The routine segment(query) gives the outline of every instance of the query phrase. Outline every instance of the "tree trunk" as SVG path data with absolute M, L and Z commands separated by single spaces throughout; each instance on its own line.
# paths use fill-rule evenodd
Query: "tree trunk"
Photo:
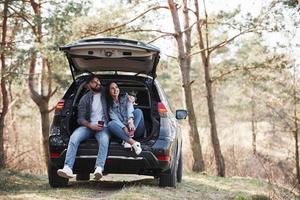
M 298 124 L 298 120 L 297 107 L 298 101 L 296 87 L 296 66 L 294 63 L 293 85 L 293 94 L 294 112 L 294 126 L 295 130 L 293 131 L 294 135 L 295 145 L 295 159 L 296 175 L 298 186 L 299 189 L 300 187 L 300 175 L 299 158 L 299 153 L 298 136 L 299 128 Z
M 49 111 L 48 107 L 49 101 L 50 98 L 48 96 L 44 96 L 40 95 L 35 91 L 35 86 L 34 88 L 35 82 L 34 77 L 35 73 L 36 59 L 36 52 L 33 52 L 32 54 L 29 72 L 29 81 L 28 83 L 30 91 L 30 95 L 33 101 L 35 102 L 39 109 L 41 117 L 42 138 L 42 143 L 44 152 L 44 156 L 46 165 L 48 164 L 48 159 L 49 155 L 48 148 L 48 137 L 50 125 L 49 115 Z
M 217 125 L 215 117 L 214 102 L 212 92 L 212 81 L 210 75 L 210 57 L 208 37 L 208 28 L 207 17 L 206 8 L 205 10 L 205 14 L 206 18 L 205 22 L 206 28 L 205 32 L 206 40 L 206 48 L 203 46 L 205 46 L 200 23 L 201 22 L 199 14 L 199 9 L 198 0 L 195 0 L 195 7 L 196 11 L 195 12 L 197 20 L 197 30 L 199 38 L 199 47 L 201 51 L 201 58 L 204 69 L 205 82 L 207 93 L 207 101 L 209 118 L 211 129 L 211 140 L 213 147 L 218 174 L 218 176 L 224 177 L 225 175 L 225 164 L 223 156 L 221 151 L 217 130 Z
M 10 113 L 10 119 L 12 128 L 14 135 L 13 134 L 14 139 L 14 143 L 16 147 L 15 150 L 18 154 L 19 137 L 17 132 L 16 123 L 15 117 L 16 117 L 14 108 L 12 107 L 11 106 Z M 13 102 L 14 100 L 12 88 L 12 81 L 11 79 L 8 83 L 9 102 Z
M 49 115 L 49 104 L 50 98 L 54 95 L 55 91 L 52 91 L 51 69 L 50 65 L 47 60 L 44 56 L 42 52 L 39 52 L 39 56 L 36 50 L 33 50 L 31 58 L 30 66 L 29 71 L 29 80 L 28 84 L 31 98 L 35 102 L 39 109 L 41 117 L 42 139 L 42 143 L 44 152 L 44 156 L 46 165 L 48 165 L 49 152 L 48 149 L 48 140 L 50 124 Z M 35 25 L 33 28 L 33 32 L 35 36 L 35 42 L 37 46 L 41 46 L 42 40 L 42 21 L 41 8 L 41 4 L 39 0 L 30 0 L 31 5 L 35 14 Z M 37 57 L 41 58 L 42 70 L 42 74 L 40 79 L 39 77 L 39 83 L 41 87 L 40 95 L 35 88 L 36 84 L 35 76 L 36 74 L 35 70 L 37 61 Z M 48 90 L 46 93 L 46 88 Z
M 8 10 L 8 6 L 9 0 L 5 0 L 4 3 L 3 15 L 2 28 L 1 49 L 1 83 L 2 103 L 2 109 L 0 113 L 0 168 L 6 167 L 5 166 L 5 158 L 4 139 L 5 118 L 5 117 L 8 111 L 8 107 L 9 103 L 8 94 L 6 86 L 6 65 L 5 60 L 6 40 L 7 28 Z
M 42 132 L 42 143 L 44 152 L 44 156 L 46 164 L 47 167 L 48 163 L 49 156 L 48 143 L 49 132 L 50 124 L 49 116 L 48 105 L 48 101 L 43 101 L 39 107 L 40 112 L 42 121 L 41 120 Z
M 256 110 L 255 106 L 254 93 L 253 93 L 251 97 L 251 121 L 252 137 L 252 148 L 253 154 L 256 154 L 256 141 L 257 127 L 256 116 L 255 112 Z
M 188 85 L 184 87 L 185 99 L 187 110 L 189 114 L 188 121 L 191 129 L 190 130 L 190 141 L 192 148 L 193 153 L 194 161 L 193 165 L 192 170 L 196 172 L 200 172 L 205 170 L 205 165 L 203 157 L 201 144 L 197 127 L 197 123 L 192 100 L 192 94 L 191 87 L 192 86 Z
M 218 176 L 225 177 L 225 164 L 223 156 L 221 152 L 220 143 L 219 145 L 219 140 L 217 132 L 217 126 L 215 118 L 214 103 L 212 102 L 214 102 L 212 94 L 212 82 L 210 77 L 209 68 L 209 63 L 208 58 L 207 60 L 204 66 L 205 66 L 205 80 L 207 92 L 207 101 L 209 117 L 210 122 L 211 126 L 211 141 L 212 141 L 215 158 L 216 164 L 217 166 Z
M 178 60 L 180 65 L 181 75 L 183 86 L 185 97 L 185 101 L 187 109 L 189 115 L 188 119 L 190 127 L 190 139 L 194 160 L 193 167 L 193 171 L 199 172 L 205 170 L 205 168 L 200 141 L 199 135 L 197 127 L 197 122 L 194 110 L 192 98 L 192 93 L 190 79 L 190 63 L 189 59 L 186 55 L 185 47 L 190 49 L 190 39 L 188 35 L 186 35 L 186 45 L 184 46 L 183 38 L 180 26 L 180 22 L 177 9 L 173 1 L 172 0 L 168 0 L 169 7 L 171 12 L 174 25 L 174 28 L 176 33 L 175 37 L 178 47 Z M 186 22 L 188 25 L 187 21 Z
M 298 186 L 299 188 L 300 182 L 300 174 L 299 159 L 299 152 L 298 137 L 298 131 L 294 131 L 295 148 L 295 163 L 296 171 L 296 175 Z

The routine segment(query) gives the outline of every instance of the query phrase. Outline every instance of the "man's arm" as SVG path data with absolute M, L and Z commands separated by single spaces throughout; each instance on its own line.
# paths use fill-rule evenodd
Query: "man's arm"
M 89 122 L 86 119 L 86 96 L 83 96 L 80 100 L 78 106 L 78 110 L 77 123 L 81 125 L 84 125 L 83 123 L 85 122 L 83 121 Z
M 91 124 L 86 120 L 82 120 L 81 119 L 80 124 L 88 128 L 91 128 Z
M 87 105 L 86 104 L 86 96 L 83 96 L 80 100 L 79 104 L 78 105 L 78 116 L 77 120 L 78 124 L 79 124 L 88 128 L 95 131 L 99 131 L 102 130 L 102 127 L 97 125 L 93 125 L 89 122 L 86 119 L 86 111 L 87 113 L 86 109 Z
M 132 102 L 128 100 L 127 103 L 127 108 L 128 124 L 129 130 L 133 131 L 137 128 L 134 125 L 134 117 L 133 113 L 134 111 L 134 107 Z
M 133 111 L 134 113 L 134 108 L 133 103 L 129 100 L 127 100 L 127 106 L 126 104 L 127 108 L 127 113 L 128 119 L 132 118 L 133 119 L 134 118 Z
M 103 128 L 104 127 L 98 124 L 94 124 L 96 125 L 90 123 L 86 120 L 81 120 L 81 125 L 82 125 L 94 131 L 101 131 Z

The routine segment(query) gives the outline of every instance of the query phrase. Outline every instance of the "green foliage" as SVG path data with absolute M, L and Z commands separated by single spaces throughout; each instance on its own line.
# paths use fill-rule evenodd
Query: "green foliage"
M 282 75 L 289 74 L 283 71 L 288 70 L 288 63 L 289 61 L 287 57 L 280 55 L 273 56 L 266 53 L 261 53 L 253 51 L 259 55 L 254 56 L 251 62 L 251 58 L 246 58 L 246 61 L 242 59 L 240 65 L 237 63 L 236 69 L 238 70 L 233 73 L 228 75 L 224 83 L 221 79 L 222 85 L 218 86 L 220 91 L 221 95 L 218 99 L 223 99 L 227 96 L 225 88 L 231 85 L 231 92 L 236 91 L 235 95 L 231 96 L 229 102 L 235 102 L 231 105 L 234 106 L 235 104 L 238 112 L 243 111 L 250 114 L 251 102 L 251 98 L 255 98 L 255 102 L 257 109 L 261 110 L 264 106 L 264 112 L 260 112 L 257 118 L 265 119 L 267 113 L 268 113 L 265 107 L 268 99 L 272 102 L 273 98 L 266 98 L 264 95 L 269 92 L 274 94 L 276 93 L 283 94 L 285 90 L 281 90 L 277 87 L 275 91 L 273 91 L 275 82 L 281 79 L 282 81 L 287 78 Z M 248 55 L 250 55 L 252 51 L 248 50 Z M 221 105 L 225 104 L 226 101 L 222 101 Z M 235 78 L 230 80 L 227 78 L 234 78 Z M 217 73 L 222 74 L 222 71 Z M 225 78 L 226 76 L 221 78 Z M 231 100 L 235 99 L 235 101 Z M 258 56 L 263 55 L 265 56 Z
M 21 190 L 28 189 L 28 190 L 33 188 L 33 185 L 40 186 L 41 186 L 41 182 L 44 182 L 38 177 L 33 175 L 27 174 L 23 174 L 18 172 L 10 171 L 4 169 L 0 169 L 1 178 L 0 185 L 0 196 L 2 192 L 16 192 Z
M 158 77 L 157 78 L 164 89 L 168 98 L 171 102 L 173 108 L 175 109 L 179 108 L 183 108 L 182 101 L 183 103 L 183 98 L 181 94 L 182 92 L 181 80 L 179 74 L 179 70 L 177 65 L 176 60 L 170 58 L 166 60 L 161 60 L 157 70 Z
M 258 195 L 253 195 L 252 198 L 252 200 L 269 200 L 271 199 L 267 196 L 263 195 L 256 194 Z
M 238 195 L 238 196 L 235 197 L 234 200 L 252 200 L 250 198 Z
M 71 42 L 70 37 L 74 35 L 72 27 L 73 22 L 78 18 L 87 14 L 91 4 L 89 0 L 80 2 L 70 1 L 66 2 L 62 1 L 63 2 L 51 1 L 50 4 L 52 9 L 49 12 L 48 16 L 44 18 L 44 27 L 47 33 L 45 37 L 44 36 L 43 46 L 41 47 L 44 54 L 47 58 L 53 68 L 52 78 L 64 91 L 66 87 L 67 88 L 71 81 L 70 70 L 67 62 L 64 55 L 59 50 L 58 52 L 59 47 Z
M 59 1 L 50 1 L 42 5 L 42 27 L 43 35 L 41 45 L 37 45 L 34 41 L 32 36 L 33 32 L 32 26 L 37 26 L 37 21 L 34 19 L 30 21 L 31 17 L 31 8 L 29 3 L 23 3 L 19 5 L 14 5 L 15 7 L 14 11 L 18 13 L 17 15 L 23 15 L 25 19 L 19 19 L 22 28 L 17 33 L 17 38 L 20 38 L 19 47 L 15 50 L 12 64 L 13 74 L 19 75 L 21 79 L 26 78 L 27 73 L 32 51 L 42 52 L 43 56 L 46 57 L 51 68 L 52 74 L 51 80 L 54 81 L 54 85 L 58 85 L 60 90 L 65 90 L 71 80 L 69 67 L 64 55 L 59 51 L 59 47 L 68 43 L 72 35 L 73 35 L 72 24 L 76 18 L 87 14 L 90 7 L 90 1 L 87 0 L 79 2 L 73 1 L 65 1 L 61 0 Z
M 264 195 L 260 195 L 261 194 L 257 195 L 252 195 L 251 197 L 247 197 L 240 195 L 237 196 L 233 199 L 236 200 L 270 200 L 270 198 Z
M 290 130 L 294 127 L 291 115 L 295 107 L 299 109 L 299 97 L 293 98 L 293 88 L 297 88 L 295 93 L 299 94 L 299 72 L 294 76 L 294 59 L 283 50 L 294 48 L 295 43 L 282 41 L 272 43 L 266 42 L 269 32 L 286 33 L 281 36 L 292 42 L 291 36 L 296 33 L 291 27 L 296 29 L 300 25 L 296 1 L 292 0 L 283 0 L 284 8 L 280 3 L 271 8 L 265 7 L 257 17 L 242 11 L 240 7 L 228 12 L 223 11 L 209 15 L 209 44 L 213 46 L 222 42 L 243 30 L 256 27 L 255 34 L 250 34 L 237 39 L 221 48 L 216 49 L 211 55 L 212 78 L 215 84 L 213 93 L 215 98 L 216 112 L 218 123 L 225 127 L 232 125 L 227 121 L 242 122 L 251 122 L 251 105 L 254 101 L 257 112 L 255 118 L 259 121 L 271 121 L 282 127 Z M 34 37 L 30 25 L 20 17 L 24 16 L 34 25 L 37 19 L 33 19 L 32 10 L 28 1 L 13 1 L 12 6 L 14 10 L 10 9 L 9 30 L 15 29 L 15 40 L 6 51 L 8 68 L 8 80 L 13 86 L 14 95 L 21 98 L 14 106 L 19 111 L 18 115 L 22 118 L 28 118 L 38 112 L 28 100 L 27 82 L 29 63 L 32 51 L 42 51 L 51 64 L 53 73 L 51 79 L 55 82 L 54 86 L 59 86 L 60 92 L 65 91 L 71 80 L 68 64 L 62 53 L 58 51 L 59 47 L 77 39 L 88 37 L 114 36 L 146 41 L 152 40 L 161 34 L 154 31 L 138 31 L 143 29 L 154 30 L 165 30 L 164 22 L 167 15 L 159 11 L 153 11 L 133 22 L 124 24 L 149 8 L 159 4 L 155 1 L 137 0 L 128 3 L 124 0 L 117 7 L 115 2 L 110 2 L 110 6 L 100 8 L 92 12 L 91 1 L 69 1 L 61 0 L 57 1 L 53 0 L 43 4 L 43 39 L 41 47 L 34 43 Z M 180 74 L 176 58 L 167 58 L 163 54 L 158 70 L 158 78 L 175 109 L 184 107 Z M 190 73 L 192 84 L 194 105 L 198 119 L 199 128 L 208 126 L 206 91 L 203 76 L 203 68 L 200 55 L 198 54 L 192 57 L 192 64 Z M 194 28 L 192 33 L 193 41 L 193 52 L 199 51 L 198 40 Z M 175 46 L 171 39 L 156 43 L 162 46 L 168 45 L 174 50 Z M 123 24 L 118 28 L 109 30 L 107 29 Z M 242 195 L 235 198 L 242 199 L 247 198 Z M 295 77 L 296 83 L 292 82 Z M 6 178 L 4 184 L 8 183 Z
M 282 0 L 283 5 L 284 5 L 291 8 L 295 8 L 300 5 L 299 4 L 298 0 Z

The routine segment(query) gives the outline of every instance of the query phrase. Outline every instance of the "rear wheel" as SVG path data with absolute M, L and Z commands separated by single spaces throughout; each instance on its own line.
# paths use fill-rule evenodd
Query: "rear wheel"
M 50 161 L 48 163 L 48 178 L 50 186 L 55 188 L 60 187 L 66 187 L 68 185 L 69 179 L 64 178 L 57 175 L 57 168 L 52 165 Z
M 86 174 L 77 174 L 76 176 L 76 180 L 79 181 L 86 181 L 90 180 L 90 174 L 88 173 Z
M 179 182 L 179 184 L 182 180 L 183 167 L 183 163 L 182 158 L 183 160 L 182 155 L 182 151 L 180 151 L 180 156 L 179 154 L 180 157 L 179 158 L 177 172 L 177 182 Z

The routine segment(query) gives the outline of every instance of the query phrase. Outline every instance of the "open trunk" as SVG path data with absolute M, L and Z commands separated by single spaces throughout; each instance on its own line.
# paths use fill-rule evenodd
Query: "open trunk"
M 135 102 L 134 107 L 143 110 L 146 131 L 146 135 L 141 138 L 135 138 L 139 141 L 146 141 L 157 137 L 159 130 L 159 115 L 157 111 L 157 102 L 159 101 L 158 96 L 155 92 L 150 90 L 154 90 L 144 83 L 145 82 L 137 79 L 140 77 L 132 77 L 128 76 L 126 77 L 122 77 L 118 75 L 114 79 L 114 76 L 106 77 L 100 77 L 101 82 L 104 89 L 108 83 L 113 81 L 117 83 L 120 89 L 120 93 L 127 93 L 135 97 Z M 69 102 L 72 104 L 69 117 L 67 119 L 67 131 L 70 136 L 73 132 L 79 125 L 77 122 L 77 108 L 79 101 L 84 94 L 89 91 L 84 87 L 85 83 L 83 80 L 78 86 L 77 91 L 73 93 L 70 97 Z M 113 137 L 113 140 L 117 141 L 119 140 Z
M 137 74 L 142 74 L 150 76 L 154 78 L 156 77 L 156 69 L 160 56 L 159 57 L 160 51 L 157 47 L 137 41 L 117 38 L 96 38 L 92 39 L 84 39 L 62 47 L 59 49 L 64 52 L 68 59 L 71 72 L 75 81 L 75 77 L 86 72 L 107 72 L 111 71 L 126 72 L 131 72 Z

